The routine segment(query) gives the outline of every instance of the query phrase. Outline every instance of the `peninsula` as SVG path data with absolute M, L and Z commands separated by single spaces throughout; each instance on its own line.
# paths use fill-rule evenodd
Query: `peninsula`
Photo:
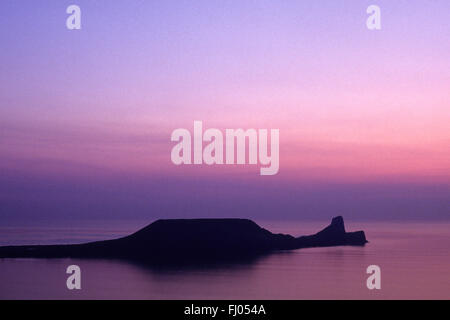
M 343 217 L 335 217 L 329 226 L 314 235 L 295 237 L 283 234 L 275 234 L 259 226 L 255 222 L 245 219 L 188 219 L 158 220 L 133 234 L 118 239 L 71 245 L 46 245 L 12 246 L 0 247 L 0 258 L 105 258 L 141 260 L 152 263 L 177 263 L 188 262 L 217 261 L 246 258 L 282 250 L 291 250 L 314 247 L 345 246 L 345 245 L 362 246 L 368 242 L 363 231 L 351 232 L 346 232 Z

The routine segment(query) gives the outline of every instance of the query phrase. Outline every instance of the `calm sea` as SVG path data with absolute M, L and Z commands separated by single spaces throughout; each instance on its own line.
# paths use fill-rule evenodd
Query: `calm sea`
M 289 252 L 271 254 L 250 264 L 228 265 L 212 268 L 156 270 L 142 265 L 121 261 L 71 259 L 0 259 L 0 299 L 450 299 L 450 223 L 396 223 L 360 222 L 346 225 L 348 231 L 363 229 L 370 243 L 363 247 L 344 247 L 305 249 Z M 103 222 L 101 227 L 74 227 L 32 228 L 0 227 L 0 245 L 74 243 L 120 237 L 143 227 L 146 223 L 111 223 Z M 317 232 L 329 222 L 270 222 L 256 221 L 262 226 L 276 233 L 289 233 L 296 236 Z M 66 267 L 73 264 L 80 266 L 82 274 L 82 290 L 69 291 L 66 287 Z M 366 268 L 370 265 L 378 265 L 381 269 L 381 290 L 368 290 L 366 286 Z

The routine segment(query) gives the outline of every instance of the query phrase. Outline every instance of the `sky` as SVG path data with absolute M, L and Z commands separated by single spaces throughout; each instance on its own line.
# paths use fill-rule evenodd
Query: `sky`
M 183 217 L 246 217 L 256 219 L 326 219 L 339 214 L 354 220 L 450 220 L 450 184 L 450 30 L 448 22 L 450 3 L 446 0 L 427 1 L 423 0 L 325 0 L 317 1 L 219 0 L 173 1 L 1 0 L 0 8 L 0 223 L 9 224 L 55 220 L 67 222 L 83 219 L 147 219 Z M 178 128 L 193 130 L 194 120 L 201 120 L 205 128 L 280 129 L 280 172 L 274 176 L 259 176 L 259 166 L 176 166 L 170 161 L 172 131 Z M 372 3 L 381 7 L 382 30 L 371 31 L 366 28 L 367 8 Z M 80 5 L 82 15 L 82 30 L 68 30 L 66 8 L 72 4 Z

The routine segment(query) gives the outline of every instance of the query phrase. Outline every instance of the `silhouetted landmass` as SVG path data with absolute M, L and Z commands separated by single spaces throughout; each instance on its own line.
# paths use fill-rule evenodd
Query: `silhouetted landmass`
M 159 220 L 153 223 L 131 235 L 118 239 L 71 245 L 45 245 L 0 247 L 0 258 L 111 258 L 141 260 L 155 264 L 171 262 L 218 261 L 233 259 L 248 258 L 280 250 L 290 250 L 314 247 L 340 246 L 344 245 L 363 246 L 368 242 L 363 231 L 353 232 L 345 232 L 343 217 L 335 217 L 330 225 L 316 234 L 296 238 L 290 235 L 274 234 L 267 230 L 262 228 L 252 221 L 245 219 L 195 219 L 173 220 Z

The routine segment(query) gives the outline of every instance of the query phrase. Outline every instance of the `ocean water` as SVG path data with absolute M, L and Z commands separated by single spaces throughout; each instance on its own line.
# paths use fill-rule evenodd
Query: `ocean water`
M 347 231 L 365 230 L 369 243 L 364 247 L 340 247 L 304 249 L 288 252 L 274 253 L 249 263 L 209 267 L 158 269 L 125 261 L 70 259 L 0 259 L 0 299 L 450 299 L 450 223 L 425 223 L 359 222 L 347 224 Z M 94 226 L 36 228 L 0 227 L 0 245 L 74 243 L 119 237 L 130 233 L 146 225 L 138 222 L 109 224 L 105 222 Z M 296 236 L 315 233 L 330 222 L 279 222 L 255 221 L 260 225 L 276 233 L 288 233 Z M 74 264 L 81 267 L 81 290 L 68 290 L 66 286 L 66 267 Z M 381 269 L 381 290 L 369 290 L 366 285 L 367 276 L 366 270 L 369 265 L 378 265 Z

